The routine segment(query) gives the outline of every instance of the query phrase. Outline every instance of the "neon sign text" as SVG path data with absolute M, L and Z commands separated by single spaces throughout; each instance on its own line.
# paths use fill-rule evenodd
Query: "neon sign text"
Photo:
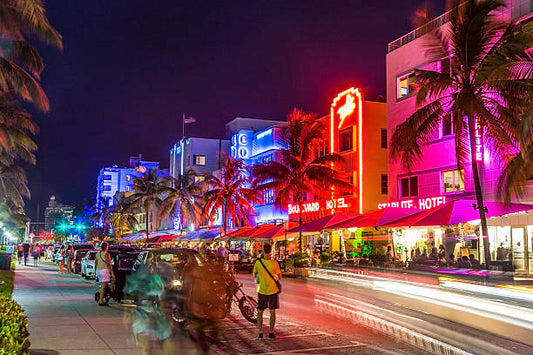
M 343 106 L 338 109 L 337 113 L 339 114 L 340 118 L 340 122 L 338 126 L 339 130 L 342 125 L 346 117 L 352 113 L 355 109 L 355 105 L 354 98 L 351 94 L 347 94 L 346 97 L 346 102 Z
M 417 208 L 421 210 L 426 210 L 434 208 L 442 205 L 446 203 L 446 196 L 440 196 L 438 197 L 421 198 L 416 200 L 406 200 L 390 202 L 383 203 L 379 203 L 377 206 L 378 209 L 383 209 L 388 207 L 403 208 Z
M 338 198 L 336 199 L 326 200 L 324 206 L 321 206 L 321 202 L 315 201 L 301 204 L 302 212 L 303 214 L 308 213 L 317 212 L 322 208 L 320 207 L 325 207 L 326 211 L 343 208 L 344 209 L 348 208 L 351 206 L 346 202 L 345 198 Z M 297 204 L 288 204 L 288 215 L 296 214 L 300 214 L 300 206 Z

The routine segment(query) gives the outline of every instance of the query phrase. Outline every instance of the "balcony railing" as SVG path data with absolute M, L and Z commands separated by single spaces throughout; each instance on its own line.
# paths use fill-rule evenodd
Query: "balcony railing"
M 388 46 L 388 54 L 395 50 L 434 30 L 448 22 L 449 21 L 449 11 L 430 21 L 424 25 L 389 43 Z M 533 10 L 533 1 L 529 0 L 508 0 L 509 6 L 502 10 L 499 15 L 505 18 L 510 18 L 522 20 L 525 17 L 529 19 L 529 15 L 531 15 Z

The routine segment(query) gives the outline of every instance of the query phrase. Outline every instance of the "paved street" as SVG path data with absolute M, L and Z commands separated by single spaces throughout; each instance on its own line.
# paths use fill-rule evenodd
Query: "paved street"
M 514 341 L 494 333 L 513 331 L 517 336 L 528 331 L 524 321 L 509 325 L 505 317 L 511 314 L 495 317 L 472 308 L 454 309 L 453 295 L 460 297 L 461 303 L 469 302 L 473 295 L 457 292 L 442 294 L 449 300 L 443 304 L 429 303 L 434 296 L 423 298 L 392 292 L 393 283 L 387 283 L 389 289 L 374 287 L 380 283 L 375 277 L 372 282 L 361 280 L 356 284 L 339 281 L 312 279 L 286 279 L 284 281 L 284 290 L 280 297 L 281 307 L 278 316 L 275 340 L 255 340 L 257 333 L 255 326 L 246 322 L 235 306 L 229 317 L 220 322 L 218 342 L 209 353 L 253 354 L 260 353 L 352 354 L 411 354 L 436 353 L 531 354 L 533 348 L 519 341 Z M 84 279 L 76 275 L 58 274 L 56 265 L 44 263 L 39 266 L 17 266 L 15 277 L 15 288 L 13 296 L 24 308 L 29 319 L 31 347 L 32 354 L 140 354 L 141 350 L 135 343 L 127 315 L 134 305 L 128 302 L 118 304 L 111 302 L 109 307 L 98 307 L 93 298 L 97 287 L 94 281 Z M 530 311 L 527 302 L 495 301 L 487 297 L 475 296 L 478 303 L 493 302 L 490 311 L 497 311 L 498 305 L 519 309 L 524 317 Z M 197 354 L 195 344 L 188 338 L 180 337 L 174 343 L 176 353 Z M 246 293 L 255 295 L 255 285 L 250 274 L 239 274 L 238 279 L 243 282 Z M 428 293 L 444 292 L 435 286 L 412 283 L 410 287 L 420 287 Z M 265 332 L 269 319 L 265 317 Z
M 98 307 L 92 298 L 96 288 L 95 283 L 73 275 L 58 274 L 56 265 L 45 263 L 38 267 L 17 265 L 15 280 L 15 288 L 13 296 L 24 308 L 29 320 L 31 347 L 31 354 L 140 354 L 124 316 L 132 305 L 111 303 L 111 307 Z M 288 289 L 281 296 L 282 309 L 279 313 L 276 332 L 279 337 L 272 341 L 267 340 L 259 341 L 254 339 L 257 333 L 256 328 L 245 320 L 235 308 L 231 316 L 221 322 L 220 344 L 212 353 L 281 353 L 352 354 L 423 353 L 415 348 L 401 344 L 390 338 L 336 316 L 321 312 L 314 305 L 312 289 L 302 280 L 287 280 L 284 281 Z M 181 340 L 179 344 L 180 353 L 196 354 L 193 342 Z M 247 292 L 256 293 L 250 275 L 238 275 L 246 284 L 245 288 Z M 266 317 L 265 324 L 269 324 Z

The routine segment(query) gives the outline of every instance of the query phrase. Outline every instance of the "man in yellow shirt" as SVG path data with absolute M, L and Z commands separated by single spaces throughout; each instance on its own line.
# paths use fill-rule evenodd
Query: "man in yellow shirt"
M 270 244 L 264 244 L 264 258 L 256 260 L 253 270 L 253 274 L 258 284 L 258 321 L 257 321 L 259 332 L 257 339 L 263 339 L 263 313 L 266 308 L 269 308 L 270 312 L 270 318 L 269 339 L 275 339 L 274 328 L 276 317 L 276 311 L 279 307 L 279 302 L 278 295 L 280 291 L 275 283 L 281 279 L 281 272 L 280 267 L 277 261 L 271 259 L 271 254 L 272 248 Z

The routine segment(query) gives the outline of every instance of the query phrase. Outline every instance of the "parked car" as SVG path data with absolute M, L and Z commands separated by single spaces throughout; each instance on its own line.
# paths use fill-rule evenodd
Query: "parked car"
M 178 268 L 182 267 L 188 263 L 204 264 L 205 262 L 202 256 L 196 250 L 185 248 L 154 248 L 141 251 L 138 256 L 133 267 L 133 271 L 137 271 L 143 267 L 149 267 L 158 262 L 167 262 Z
M 88 251 L 93 250 L 95 249 L 93 248 L 89 249 L 79 249 L 75 250 L 74 255 L 74 274 L 81 273 L 81 261 Z
M 246 251 L 238 249 L 234 249 L 229 251 L 228 259 L 234 266 L 235 271 L 241 271 L 252 272 L 253 268 L 253 259 Z
M 86 279 L 95 277 L 95 260 L 96 254 L 99 250 L 89 250 L 81 260 L 81 276 L 85 277 Z
M 154 248 L 159 248 L 163 246 L 159 243 L 148 243 L 145 245 L 145 249 Z

